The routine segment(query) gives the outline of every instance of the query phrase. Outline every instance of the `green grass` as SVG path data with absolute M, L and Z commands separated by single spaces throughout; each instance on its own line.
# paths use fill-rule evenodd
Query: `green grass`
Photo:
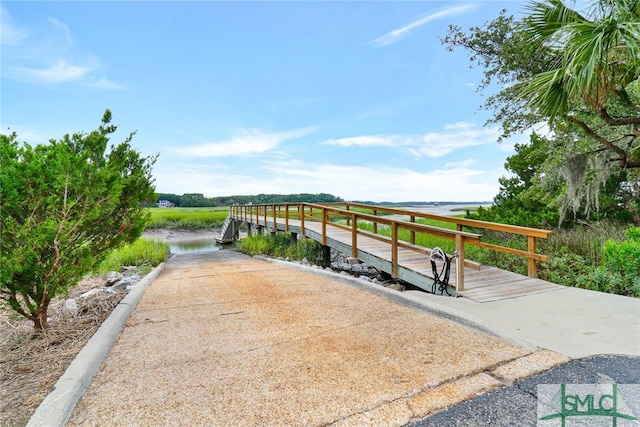
M 452 254 L 455 250 L 455 244 L 453 240 L 446 239 L 431 235 L 422 233 L 415 233 L 415 244 L 429 248 L 440 247 L 446 252 Z M 455 224 L 426 219 L 423 219 L 415 221 L 420 224 L 449 229 L 455 229 Z M 398 229 L 398 239 L 409 243 L 411 239 L 410 231 L 403 229 Z M 378 234 L 389 237 L 391 236 L 391 230 L 388 226 L 378 225 L 377 232 Z M 373 224 L 366 222 L 358 222 L 358 228 L 366 231 L 373 232 Z
M 264 235 L 256 234 L 247 237 L 240 240 L 236 241 L 235 246 L 238 250 L 249 255 L 267 255 L 276 258 L 288 258 L 291 260 L 298 260 L 307 259 L 310 263 L 320 265 L 323 263 L 323 254 L 321 245 L 313 239 L 308 238 L 299 240 L 293 245 L 289 233 L 277 233 L 274 235 L 268 234 Z
M 171 208 L 150 208 L 151 217 L 147 225 L 147 229 L 178 229 L 191 230 L 212 228 L 219 227 L 223 225 L 228 213 L 228 207 L 202 208 L 180 208 L 175 207 Z
M 170 252 L 169 244 L 166 242 L 157 241 L 149 239 L 140 238 L 131 244 L 126 245 L 118 249 L 111 251 L 98 267 L 96 273 L 99 274 L 105 274 L 110 271 L 120 271 L 123 266 L 132 266 L 145 267 L 149 270 L 154 267 L 165 261 Z

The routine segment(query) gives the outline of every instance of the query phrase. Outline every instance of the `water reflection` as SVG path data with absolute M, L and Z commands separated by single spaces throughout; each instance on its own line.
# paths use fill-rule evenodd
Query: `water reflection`
M 201 252 L 206 252 L 215 251 L 220 249 L 215 239 L 199 239 L 195 240 L 185 240 L 173 242 L 169 242 L 170 248 L 171 253 L 178 254 Z

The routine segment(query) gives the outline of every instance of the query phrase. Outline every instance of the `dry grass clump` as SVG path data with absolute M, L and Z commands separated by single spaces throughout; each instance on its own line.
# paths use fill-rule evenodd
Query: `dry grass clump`
M 77 305 L 77 311 L 73 313 L 65 309 L 65 300 L 58 300 L 51 304 L 49 311 L 49 328 L 43 333 L 35 333 L 31 322 L 14 314 L 5 306 L 0 307 L 0 426 L 24 426 L 40 404 L 75 357 L 114 308 L 128 292 L 121 290 L 111 294 L 107 294 L 101 291 L 85 297 L 78 297 L 86 291 L 104 285 L 103 279 L 91 278 L 83 281 L 72 291 L 68 298 L 75 298 Z

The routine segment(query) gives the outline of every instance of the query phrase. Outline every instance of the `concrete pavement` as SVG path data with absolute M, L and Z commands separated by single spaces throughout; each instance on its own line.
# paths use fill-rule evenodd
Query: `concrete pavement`
M 523 344 L 549 349 L 573 358 L 579 358 L 600 354 L 640 355 L 640 299 L 568 287 L 555 291 L 523 296 L 516 298 L 480 303 L 464 298 L 445 298 L 424 292 L 412 291 L 406 292 L 432 308 L 467 316 L 488 329 L 504 337 L 519 341 Z
M 518 298 L 490 305 L 411 292 L 398 293 L 380 286 L 326 272 L 248 257 L 231 251 L 220 251 L 207 254 L 173 256 L 162 273 L 149 287 L 70 420 L 69 425 L 400 425 L 426 422 L 456 404 L 501 392 L 536 374 L 569 362 L 571 357 L 602 353 L 640 354 L 638 347 L 640 300 L 611 298 L 595 293 L 570 293 L 577 305 L 565 301 L 555 303 L 563 310 L 555 310 L 553 300 L 540 295 L 522 302 Z M 565 290 L 548 293 L 562 299 Z

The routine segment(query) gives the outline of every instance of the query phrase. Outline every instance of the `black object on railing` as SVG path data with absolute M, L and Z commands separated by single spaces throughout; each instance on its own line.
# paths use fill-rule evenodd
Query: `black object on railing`
M 442 296 L 446 292 L 447 295 L 451 295 L 448 290 L 451 264 L 451 260 L 456 256 L 448 257 L 441 248 L 436 247 L 431 250 L 430 259 L 433 274 L 434 282 L 432 286 L 432 293 L 435 294 L 439 291 Z M 436 263 L 441 263 L 440 269 Z

